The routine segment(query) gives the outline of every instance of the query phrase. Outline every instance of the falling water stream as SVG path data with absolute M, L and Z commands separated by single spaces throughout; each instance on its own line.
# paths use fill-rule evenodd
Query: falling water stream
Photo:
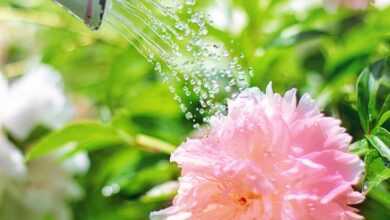
M 194 115 L 179 95 L 175 85 L 182 84 L 183 93 L 187 96 L 196 95 L 199 99 L 200 105 L 196 109 L 197 113 L 202 115 L 206 122 L 211 114 L 223 113 L 225 109 L 224 100 L 242 90 L 248 87 L 248 78 L 252 72 L 242 68 L 239 57 L 232 57 L 222 44 L 209 38 L 207 25 L 211 22 L 206 14 L 195 10 L 196 0 L 112 0 L 105 17 L 106 23 L 120 33 L 140 51 L 148 60 L 154 64 L 156 70 L 168 85 L 175 98 L 179 102 L 181 110 L 185 113 L 186 118 L 194 122 L 195 126 L 200 126 L 196 122 Z

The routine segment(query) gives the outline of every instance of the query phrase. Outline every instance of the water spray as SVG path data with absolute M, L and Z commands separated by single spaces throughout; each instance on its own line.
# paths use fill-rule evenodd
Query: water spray
M 208 18 L 207 14 L 194 10 L 195 0 L 54 0 L 82 20 L 92 29 L 109 28 L 119 34 L 130 43 L 155 66 L 155 70 L 161 77 L 163 81 L 169 83 L 169 90 L 174 94 L 174 98 L 180 105 L 181 110 L 185 113 L 186 119 L 193 121 L 195 126 L 199 125 L 195 116 L 189 109 L 184 100 L 177 94 L 176 85 L 182 85 L 184 94 L 189 97 L 195 94 L 199 99 L 199 106 L 196 110 L 207 122 L 209 115 L 224 113 L 226 109 L 223 101 L 249 86 L 249 77 L 251 73 L 242 67 L 238 57 L 231 57 L 228 50 L 220 42 L 211 40 L 207 37 L 208 31 Z
M 99 28 L 102 22 L 103 18 L 106 8 L 107 4 L 107 0 L 54 0 L 58 3 L 69 10 L 69 11 L 77 17 L 84 21 L 85 24 L 92 29 L 95 30 Z

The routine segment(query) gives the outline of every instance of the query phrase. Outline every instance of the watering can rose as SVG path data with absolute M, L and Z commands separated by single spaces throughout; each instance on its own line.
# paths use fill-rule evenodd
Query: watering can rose
M 351 205 L 358 204 L 364 200 L 364 195 L 353 189 L 353 185 L 358 183 L 364 169 L 363 163 L 359 157 L 346 152 L 351 138 L 340 125 L 340 121 L 323 115 L 314 101 L 305 93 L 298 103 L 295 89 L 290 90 L 283 96 L 273 92 L 270 84 L 265 94 L 254 88 L 243 91 L 239 96 L 228 103 L 228 112 L 226 116 L 216 116 L 212 119 L 209 133 L 201 138 L 188 140 L 172 154 L 171 160 L 179 164 L 182 169 L 178 193 L 171 207 L 151 214 L 151 220 L 209 220 L 213 219 L 236 220 L 304 220 L 308 219 L 327 220 L 354 220 L 363 219 Z

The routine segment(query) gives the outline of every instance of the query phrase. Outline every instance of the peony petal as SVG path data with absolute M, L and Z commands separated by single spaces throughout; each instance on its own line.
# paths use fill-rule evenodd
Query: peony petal
M 361 158 L 346 152 L 351 138 L 340 125 L 340 121 L 321 114 L 316 103 L 306 94 L 297 102 L 295 89 L 288 91 L 283 97 L 272 90 L 272 84 L 268 84 L 265 95 L 257 89 L 248 89 L 228 102 L 228 112 L 226 116 L 219 115 L 213 117 L 208 134 L 188 140 L 173 153 L 171 160 L 177 162 L 182 169 L 182 176 L 179 181 L 180 186 L 172 207 L 151 216 L 163 216 L 159 219 L 178 218 L 182 216 L 194 220 L 222 219 L 227 220 L 329 220 L 357 220 L 361 218 L 350 205 L 362 202 L 364 198 L 362 194 L 353 190 L 352 186 L 358 182 L 364 169 Z

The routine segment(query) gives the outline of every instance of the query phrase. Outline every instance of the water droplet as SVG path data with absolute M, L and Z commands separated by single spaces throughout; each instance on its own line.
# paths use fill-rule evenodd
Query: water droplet
M 109 197 L 120 192 L 120 186 L 118 184 L 114 183 L 115 184 L 108 185 L 103 187 L 102 192 L 103 196 L 108 197 Z
M 187 120 L 191 120 L 193 117 L 192 113 L 191 112 L 187 112 L 185 115 L 185 117 Z
M 205 122 L 209 119 L 205 116 L 226 112 L 225 102 L 218 101 L 223 97 L 228 98 L 249 86 L 248 77 L 253 75 L 253 70 L 245 71 L 239 63 L 243 56 L 230 58 L 230 52 L 221 44 L 205 37 L 208 33 L 207 27 L 210 22 L 210 15 L 193 10 L 197 0 L 173 1 L 163 5 L 159 2 L 149 1 L 136 1 L 131 6 L 127 1 L 113 0 L 113 7 L 106 18 L 113 27 L 125 35 L 131 35 L 128 40 L 137 39 L 134 45 L 138 45 L 137 49 L 146 56 L 148 61 L 155 64 L 155 71 L 160 74 L 163 81 L 169 85 L 169 90 L 173 95 L 188 120 L 194 120 L 192 113 L 187 112 L 188 108 L 177 94 L 181 92 L 175 89 L 176 84 L 183 85 L 183 92 L 185 96 L 198 95 L 201 107 L 196 111 L 205 117 Z M 134 26 L 135 23 L 145 24 L 145 26 Z

